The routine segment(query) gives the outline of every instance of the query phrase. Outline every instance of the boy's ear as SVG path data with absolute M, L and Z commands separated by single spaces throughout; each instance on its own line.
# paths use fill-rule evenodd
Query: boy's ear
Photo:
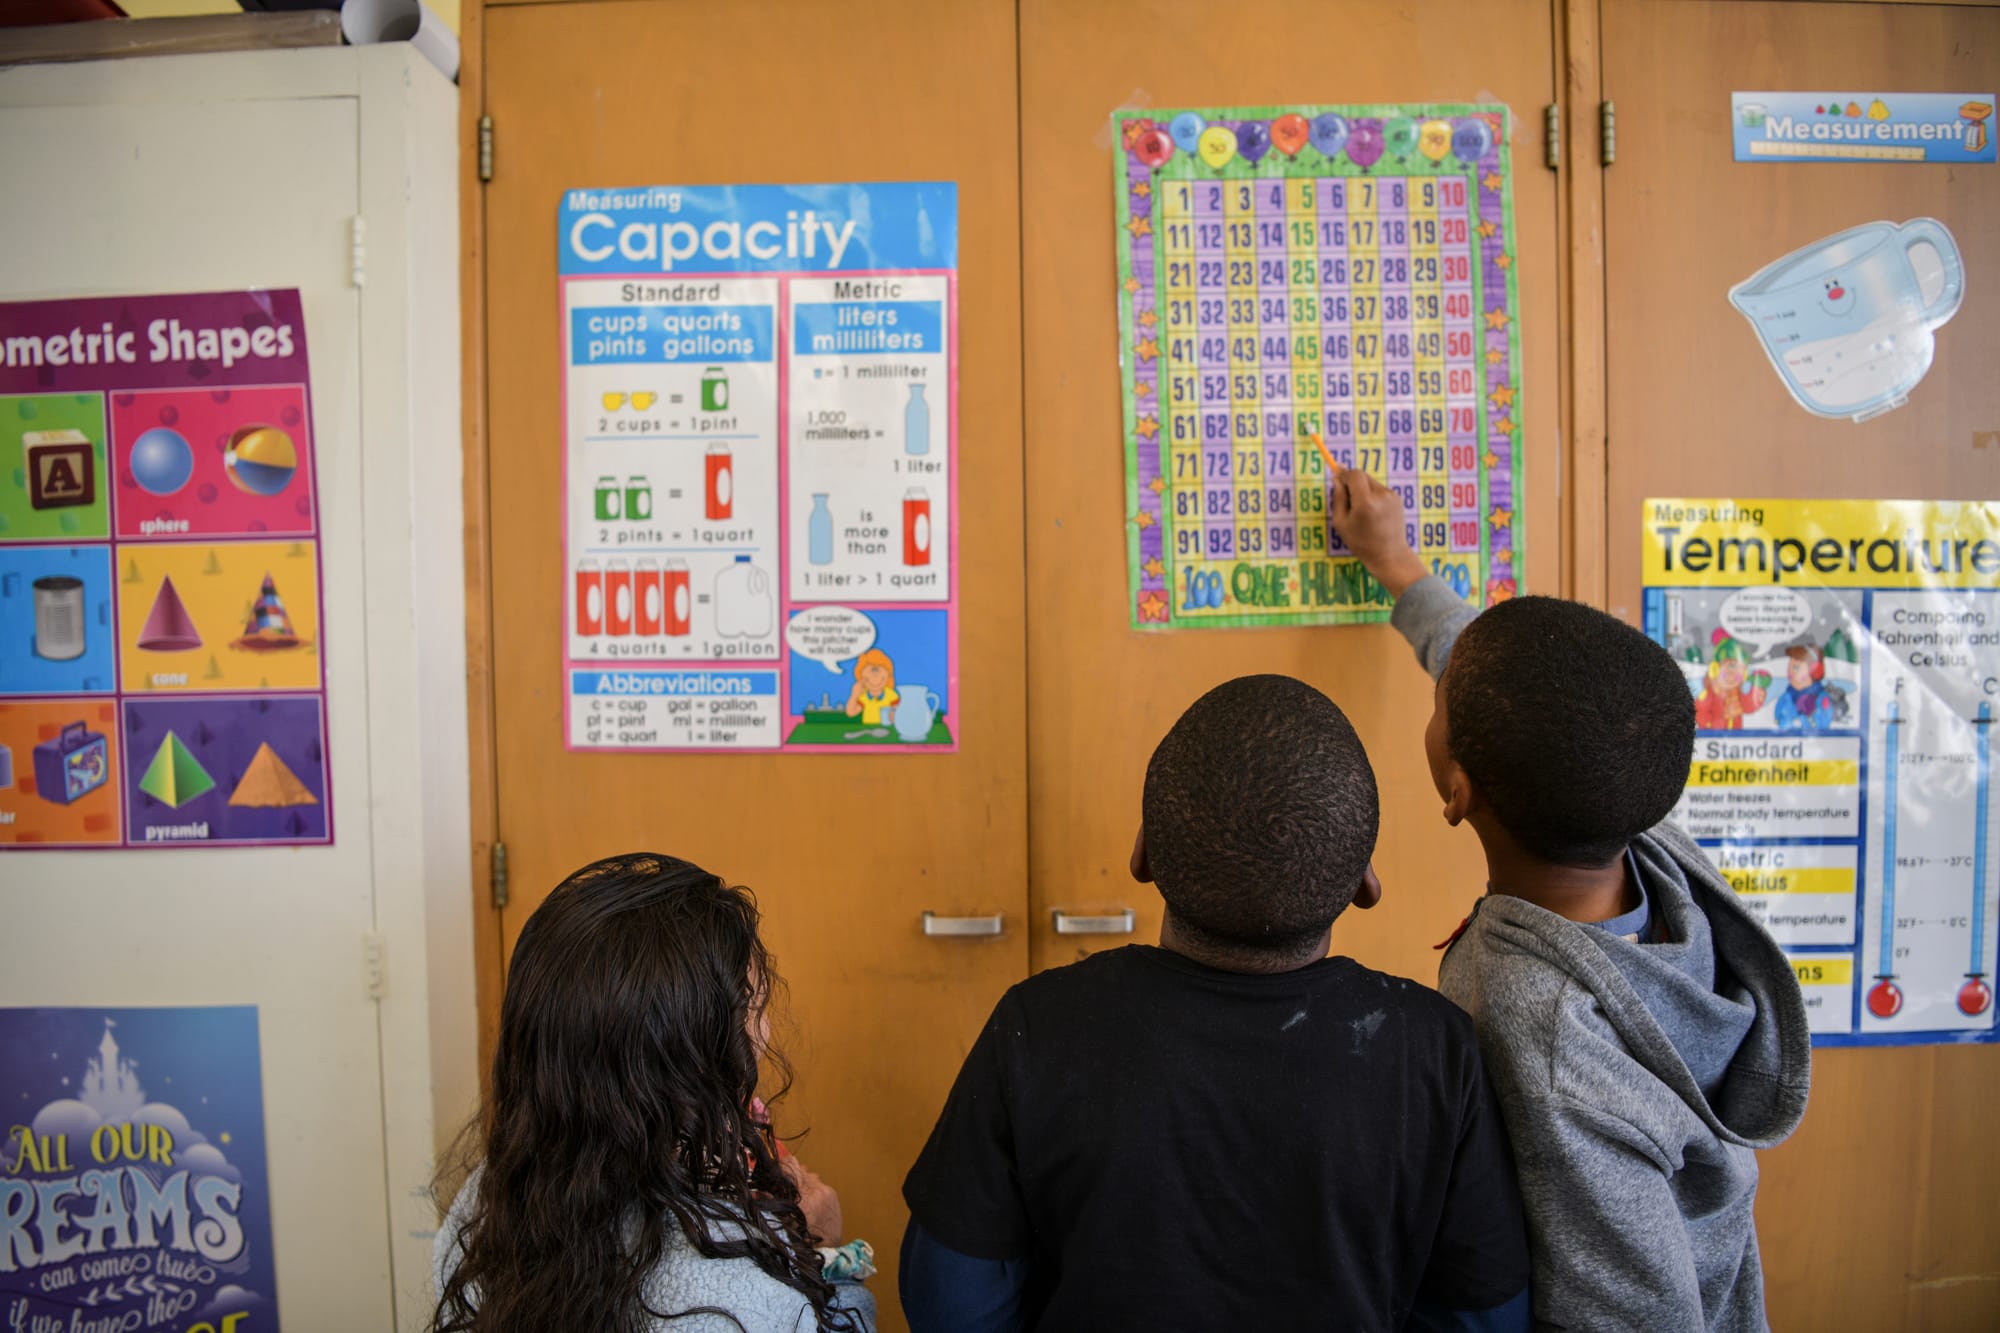
M 1150 867 L 1147 851 L 1144 827 L 1142 823 L 1136 836 L 1129 864 L 1131 876 L 1138 882 L 1150 884 L 1154 882 L 1154 877 Z
M 1376 871 L 1371 861 L 1366 868 L 1361 882 L 1350 905 L 1358 910 L 1367 910 L 1373 908 L 1381 901 L 1383 889 Z
M 1484 804 L 1478 790 L 1462 767 L 1452 761 L 1446 780 L 1446 803 L 1442 814 L 1449 825 L 1456 827 Z

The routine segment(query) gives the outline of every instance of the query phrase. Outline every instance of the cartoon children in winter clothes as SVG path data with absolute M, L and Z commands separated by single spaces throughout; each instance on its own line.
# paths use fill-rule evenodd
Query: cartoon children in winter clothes
M 1771 678 L 1765 671 L 1749 672 L 1746 651 L 1739 642 L 1724 629 L 1718 628 L 1713 633 L 1714 652 L 1706 673 L 1705 688 L 1696 701 L 1696 719 L 1698 728 L 1714 730 L 1739 730 L 1744 726 L 1744 716 L 1763 707 Z
M 1774 709 L 1777 728 L 1784 731 L 1825 733 L 1835 723 L 1836 698 L 1824 681 L 1825 671 L 1823 652 L 1809 644 L 1793 646 L 1787 650 L 1788 687 L 1778 698 Z

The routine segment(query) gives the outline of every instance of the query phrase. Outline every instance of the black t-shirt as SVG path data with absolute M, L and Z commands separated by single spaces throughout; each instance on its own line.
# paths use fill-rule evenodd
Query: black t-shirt
M 1335 957 L 1276 976 L 1223 973 L 1158 947 L 1128 946 L 1032 977 L 1004 995 L 966 1061 L 931 1137 L 903 1187 L 914 1218 L 943 1245 L 974 1258 L 1029 1260 L 1031 1327 L 1041 1330 L 1398 1329 L 1417 1303 L 1484 1310 L 1514 1297 L 1530 1272 L 1513 1167 L 1468 1016 L 1430 989 Z

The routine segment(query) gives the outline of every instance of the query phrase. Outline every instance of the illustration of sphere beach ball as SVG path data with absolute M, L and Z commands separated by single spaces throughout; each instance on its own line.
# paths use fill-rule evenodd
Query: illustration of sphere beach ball
M 130 460 L 132 475 L 137 484 L 154 495 L 170 495 L 181 489 L 191 477 L 194 464 L 193 452 L 185 438 L 177 431 L 164 427 L 155 427 L 140 434 L 134 443 Z
M 291 481 L 298 464 L 296 449 L 290 436 L 276 427 L 255 426 L 239 430 L 231 439 L 224 461 L 229 478 L 240 489 L 251 494 L 270 496 L 282 492 Z

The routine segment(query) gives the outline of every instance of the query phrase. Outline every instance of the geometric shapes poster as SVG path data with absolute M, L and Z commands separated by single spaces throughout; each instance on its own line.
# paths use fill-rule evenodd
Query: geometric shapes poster
M 21 1329 L 278 1328 L 256 1008 L 245 1007 L 0 1009 L 0 1085 L 13 1093 L 0 1153 L 0 1328 Z
M 1402 498 L 1407 540 L 1427 565 L 1477 606 L 1503 600 L 1519 591 L 1522 545 L 1521 358 L 1508 112 L 1502 106 L 1429 104 L 1175 109 L 1115 114 L 1114 180 L 1129 612 L 1136 630 L 1356 623 L 1388 620 L 1391 600 L 1347 549 L 1326 518 L 1334 468 L 1364 470 Z
M 0 304 L 0 701 L 0 849 L 326 842 L 331 840 L 316 461 L 303 312 L 297 291 L 278 290 Z M 65 764 L 61 788 L 41 783 L 36 760 Z M 170 693 L 189 707 L 164 711 L 148 701 Z M 230 801 L 249 774 L 249 800 Z
M 1820 1045 L 2000 1041 L 1994 999 L 2000 881 L 2000 792 L 1993 780 L 1993 724 L 2000 715 L 2000 503 L 1745 498 L 1648 498 L 1641 526 L 1644 629 L 1680 663 L 1694 701 L 1697 736 L 1687 784 L 1673 817 L 1705 850 L 1742 901 L 1791 959 L 1805 995 L 1810 1029 Z

